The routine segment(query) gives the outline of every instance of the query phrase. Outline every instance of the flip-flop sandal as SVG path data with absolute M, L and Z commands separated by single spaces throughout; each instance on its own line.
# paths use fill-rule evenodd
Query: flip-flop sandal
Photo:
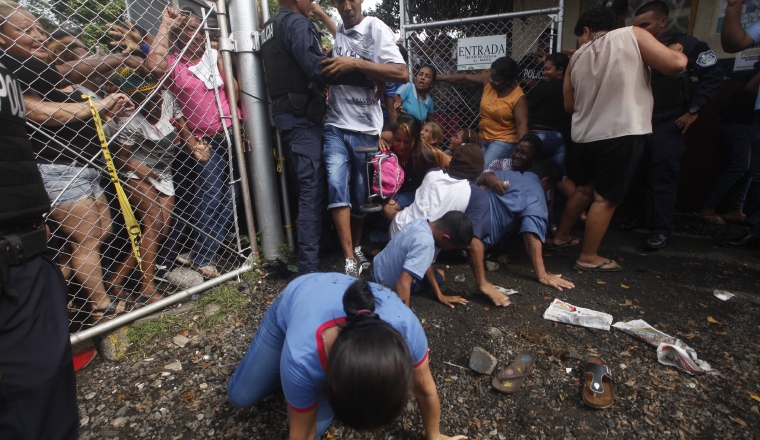
M 529 352 L 525 351 L 517 354 L 516 358 L 504 369 L 497 374 L 492 381 L 492 387 L 496 390 L 502 393 L 511 394 L 517 391 L 523 383 L 525 379 L 531 372 L 535 364 L 535 356 Z
M 582 395 L 585 403 L 592 408 L 601 409 L 610 407 L 614 401 L 614 386 L 611 372 L 602 359 L 595 357 L 588 357 L 584 375 L 585 377 Z
M 91 310 L 91 315 L 96 323 L 108 317 L 118 315 L 129 312 L 135 309 L 138 305 L 136 302 L 116 297 L 110 297 L 109 305 L 104 308 L 95 308 Z M 94 316 L 97 314 L 101 315 L 98 317 Z M 123 306 L 119 309 L 120 304 Z
M 545 249 L 552 251 L 558 250 L 564 248 L 572 247 L 576 246 L 580 244 L 580 239 L 578 238 L 571 238 L 569 241 L 560 245 L 546 244 L 544 246 Z
M 75 372 L 80 371 L 92 362 L 96 355 L 96 351 L 92 348 L 88 348 L 78 352 L 73 355 L 73 364 Z
M 576 263 L 573 264 L 573 267 L 578 270 L 592 272 L 619 272 L 623 270 L 622 266 L 618 264 L 617 266 L 609 268 L 604 268 L 613 263 L 613 260 L 608 260 L 602 263 L 601 263 L 595 267 L 590 268 L 581 266 Z

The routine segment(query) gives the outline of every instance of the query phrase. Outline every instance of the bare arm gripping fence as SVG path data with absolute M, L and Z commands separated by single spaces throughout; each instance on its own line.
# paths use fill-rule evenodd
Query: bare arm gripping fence
M 142 235 L 139 223 L 136 218 L 133 210 L 120 182 L 116 168 L 104 133 L 101 119 L 90 95 L 84 94 L 81 96 L 88 100 L 92 114 L 95 126 L 101 146 L 104 159 L 112 182 L 115 188 L 119 204 L 121 208 L 132 249 L 134 255 L 139 269 L 142 273 L 142 267 L 139 246 Z

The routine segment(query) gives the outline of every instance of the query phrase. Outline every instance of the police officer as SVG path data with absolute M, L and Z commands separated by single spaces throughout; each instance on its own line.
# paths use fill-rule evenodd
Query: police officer
M 47 238 L 41 217 L 50 210 L 50 203 L 25 126 L 25 110 L 21 87 L 10 69 L 0 62 L 0 174 L 0 439 L 76 439 L 78 420 L 76 389 L 68 327 L 66 284 L 58 267 L 45 254 Z
M 664 1 L 654 0 L 643 5 L 635 13 L 633 24 L 648 31 L 661 42 L 672 49 L 683 52 L 688 58 L 687 71 L 675 76 L 667 76 L 652 70 L 652 89 L 654 98 L 651 173 L 652 183 L 653 205 L 652 225 L 650 237 L 645 241 L 645 247 L 653 250 L 665 248 L 669 236 L 673 231 L 677 184 L 679 179 L 681 158 L 685 150 L 685 133 L 698 117 L 701 108 L 715 97 L 723 81 L 724 73 L 722 69 L 717 63 L 717 56 L 706 43 L 691 36 L 679 33 L 665 32 L 668 19 L 669 9 Z M 698 76 L 699 82 L 692 96 L 690 76 Z
M 298 216 L 298 267 L 301 274 L 317 271 L 319 244 L 326 198 L 326 171 L 322 158 L 322 123 L 326 112 L 324 86 L 327 82 L 320 74 L 320 62 L 326 58 L 321 51 L 320 32 L 307 18 L 312 0 L 279 0 L 280 7 L 277 14 L 265 23 L 262 35 L 262 55 L 267 89 L 272 102 L 272 114 L 276 128 L 282 139 L 290 148 L 290 160 L 299 185 Z M 373 87 L 364 74 L 350 73 L 328 83 L 335 84 L 349 84 Z

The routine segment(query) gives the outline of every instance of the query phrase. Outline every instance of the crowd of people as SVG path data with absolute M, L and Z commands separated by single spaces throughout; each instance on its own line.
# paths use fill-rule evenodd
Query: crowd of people
M 632 26 L 621 25 L 621 12 L 601 7 L 583 12 L 574 29 L 579 48 L 569 54 L 552 51 L 549 33 L 539 38 L 539 50 L 517 61 L 501 56 L 483 74 L 442 74 L 431 64 L 416 65 L 410 81 L 405 51 L 382 20 L 362 15 L 361 0 L 332 0 L 342 20 L 336 25 L 318 4 L 300 0 L 279 0 L 279 12 L 263 25 L 261 51 L 273 122 L 288 150 L 288 166 L 297 183 L 298 277 L 273 301 L 227 388 L 230 402 L 236 407 L 252 407 L 281 385 L 287 401 L 291 439 L 321 437 L 335 415 L 355 429 L 374 429 L 396 418 L 414 395 L 429 439 L 463 439 L 440 434 L 440 403 L 429 365 L 425 332 L 409 306 L 414 294 L 431 289 L 442 304 L 452 308 L 468 300 L 442 293 L 446 272 L 432 266 L 440 250 L 465 253 L 479 289 L 496 307 L 511 305 L 507 292 L 486 279 L 485 253 L 519 234 L 539 283 L 558 290 L 575 288 L 571 281 L 545 270 L 542 249 L 581 246 L 574 269 L 613 273 L 624 268 L 598 251 L 618 205 L 640 214 L 650 193 L 653 201 L 651 234 L 643 245 L 653 250 L 665 247 L 674 227 L 675 198 L 685 134 L 721 85 L 724 76 L 713 50 L 693 37 L 666 33 L 669 11 L 664 1 L 651 0 L 636 11 Z M 7 94 L 1 96 L 2 137 L 20 152 L 5 154 L 0 165 L 11 178 L 0 179 L 8 201 L 0 207 L 5 254 L 0 262 L 0 350 L 21 357 L 0 363 L 0 407 L 35 408 L 45 399 L 60 403 L 17 417 L 0 411 L 0 429 L 19 434 L 18 438 L 74 438 L 77 430 L 66 315 L 67 283 L 79 285 L 94 323 L 162 299 L 156 281 L 177 264 L 189 264 L 206 279 L 220 276 L 214 260 L 232 225 L 234 198 L 229 159 L 237 154 L 229 143 L 238 91 L 236 82 L 227 94 L 224 68 L 196 12 L 165 7 L 155 36 L 130 24 L 112 26 L 110 32 L 121 52 L 96 57 L 76 35 L 60 30 L 44 32 L 34 15 L 13 1 L 0 1 L 0 69 Z M 747 221 L 748 234 L 722 243 L 736 248 L 760 244 L 758 120 L 752 113 L 760 73 L 735 95 L 723 126 L 732 162 L 699 213 L 708 222 Z M 479 126 L 461 127 L 449 141 L 437 123 L 433 89 L 439 82 L 482 89 Z M 741 0 L 729 0 L 722 36 L 723 49 L 735 51 L 760 44 L 760 25 L 743 30 L 740 23 Z M 319 256 L 323 219 L 328 212 L 335 227 L 345 273 L 320 273 Z M 382 171 L 369 169 L 368 157 L 380 154 L 400 179 L 375 215 L 364 210 Z M 12 348 L 25 345 L 45 347 L 45 367 L 28 376 L 18 366 L 40 363 Z M 132 249 L 114 243 L 117 226 L 128 230 L 132 239 L 138 225 L 141 232 Z M 326 51 L 310 15 L 323 22 L 334 37 L 333 49 Z M 367 258 L 365 224 L 385 236 Z M 48 230 L 59 240 L 53 260 L 47 256 Z M 29 302 L 45 304 L 52 319 L 29 311 Z M 582 239 L 569 234 L 580 218 L 586 222 Z M 632 214 L 620 226 L 634 228 L 643 218 Z M 553 214 L 557 193 L 567 199 L 561 212 Z M 716 213 L 722 198 L 730 196 L 728 213 Z M 42 420 L 59 420 L 54 436 Z M 699 78 L 691 94 L 690 76 Z

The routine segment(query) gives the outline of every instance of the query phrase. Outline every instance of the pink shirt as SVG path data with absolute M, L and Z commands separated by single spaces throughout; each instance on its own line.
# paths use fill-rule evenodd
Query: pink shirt
M 222 131 L 222 120 L 219 113 L 214 91 L 207 88 L 202 80 L 198 78 L 187 68 L 191 66 L 187 58 L 183 58 L 177 63 L 177 58 L 172 54 L 167 54 L 167 60 L 170 66 L 178 63 L 176 67 L 171 73 L 167 83 L 169 89 L 175 96 L 181 107 L 189 128 L 195 136 L 213 136 Z M 228 98 L 222 82 L 220 83 L 219 94 L 222 110 L 226 116 L 230 116 L 230 107 Z M 232 125 L 231 119 L 225 119 L 224 128 Z

